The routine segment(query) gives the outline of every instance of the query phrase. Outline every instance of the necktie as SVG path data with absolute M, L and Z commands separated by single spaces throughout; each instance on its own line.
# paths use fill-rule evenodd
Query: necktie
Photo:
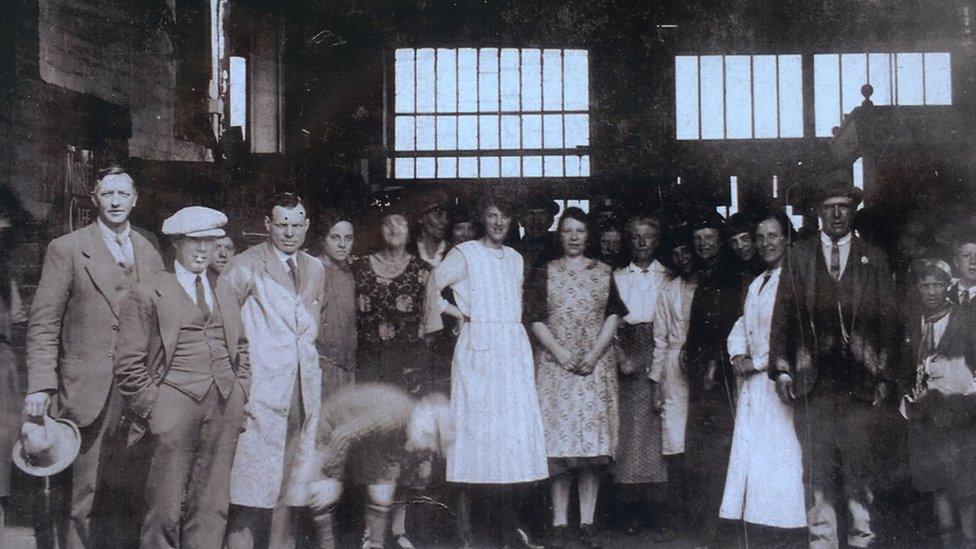
M 295 288 L 296 292 L 300 290 L 300 283 L 298 271 L 297 266 L 294 261 L 293 258 L 289 257 L 286 262 L 289 268 L 291 277 Z
M 764 276 L 762 282 L 760 286 L 759 293 L 761 293 L 765 286 L 769 281 L 771 277 L 771 273 L 767 272 Z
M 196 303 L 203 314 L 205 318 L 209 318 L 211 312 L 207 303 L 201 275 L 197 275 L 194 284 L 195 287 Z
M 840 252 L 838 244 L 832 241 L 831 245 L 829 270 L 831 275 L 835 281 L 839 280 L 841 276 L 840 261 Z
M 968 289 L 961 289 L 960 292 L 960 297 L 959 302 L 963 305 L 967 305 L 970 303 L 971 299 L 970 293 Z
M 134 260 L 131 248 L 127 246 L 127 238 L 123 235 L 116 235 L 115 240 L 119 247 L 121 252 L 121 258 L 119 264 L 126 276 L 129 277 L 133 274 Z

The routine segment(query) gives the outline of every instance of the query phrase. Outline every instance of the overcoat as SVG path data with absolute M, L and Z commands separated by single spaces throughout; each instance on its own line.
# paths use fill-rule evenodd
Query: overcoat
M 246 427 L 239 439 L 231 476 L 231 504 L 272 509 L 281 498 L 286 505 L 305 506 L 304 481 L 313 458 L 321 391 L 321 371 L 315 342 L 324 294 L 324 268 L 319 260 L 303 252 L 297 252 L 300 288 L 296 289 L 284 264 L 267 241 L 234 257 L 220 278 L 233 288 L 241 305 L 244 331 L 248 340 L 251 369 L 251 388 L 246 409 Z M 287 423 L 296 375 L 299 375 L 304 417 L 288 486 L 281 487 L 284 471 Z

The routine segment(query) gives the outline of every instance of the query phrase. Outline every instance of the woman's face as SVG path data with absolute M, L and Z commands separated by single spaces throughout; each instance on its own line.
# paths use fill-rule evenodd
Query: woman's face
M 495 244 L 503 244 L 512 222 L 511 216 L 501 211 L 497 206 L 492 205 L 484 210 L 484 222 L 487 238 Z
M 382 235 L 384 243 L 388 248 L 401 248 L 406 246 L 409 236 L 409 224 L 405 217 L 399 214 L 392 214 L 386 216 L 383 221 L 382 228 Z
M 217 238 L 213 254 L 213 258 L 209 268 L 218 274 L 222 273 L 224 269 L 229 262 L 236 254 L 236 248 L 231 238 L 227 235 Z
M 474 226 L 473 222 L 463 221 L 461 222 L 456 222 L 452 229 L 452 243 L 456 245 L 473 239 L 475 235 Z
M 673 249 L 672 254 L 672 260 L 682 274 L 686 274 L 691 272 L 693 268 L 693 255 L 690 246 L 682 245 Z
M 935 312 L 941 309 L 944 305 L 946 301 L 947 292 L 949 285 L 947 281 L 942 278 L 935 275 L 926 275 L 916 282 L 916 288 L 919 294 L 920 303 L 924 311 L 929 312 Z
M 354 243 L 354 229 L 352 224 L 347 221 L 340 221 L 330 228 L 324 240 L 324 250 L 327 256 L 333 260 L 340 263 L 344 262 L 348 260 Z
M 781 263 L 787 247 L 787 238 L 783 233 L 779 222 L 775 219 L 770 218 L 763 221 L 756 227 L 756 243 L 762 259 L 767 266 L 772 267 L 778 266 Z
M 585 250 L 587 239 L 587 227 L 585 223 L 571 218 L 567 218 L 562 221 L 559 231 L 560 240 L 564 254 L 568 257 L 577 257 L 582 255 Z

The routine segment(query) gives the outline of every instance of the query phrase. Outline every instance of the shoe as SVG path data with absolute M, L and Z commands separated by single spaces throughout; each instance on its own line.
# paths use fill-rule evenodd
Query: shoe
M 561 525 L 559 526 L 553 526 L 550 531 L 547 538 L 547 547 L 554 549 L 564 548 L 569 546 L 571 542 L 571 538 L 569 533 L 569 529 L 567 525 Z
M 415 547 L 406 535 L 402 534 L 398 534 L 393 537 L 393 543 L 394 547 L 401 549 L 415 549 Z
M 518 526 L 508 537 L 504 545 L 507 548 L 536 549 L 545 549 L 545 545 L 533 540 L 526 530 Z
M 580 533 L 579 542 L 585 547 L 589 549 L 601 549 L 603 546 L 600 537 L 593 524 L 582 524 L 580 527 Z

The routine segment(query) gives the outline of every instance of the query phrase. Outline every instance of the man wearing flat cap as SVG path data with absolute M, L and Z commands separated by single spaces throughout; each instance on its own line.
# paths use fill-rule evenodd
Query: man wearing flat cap
M 137 203 L 138 195 L 134 180 L 118 165 L 102 170 L 91 198 L 99 212 L 96 222 L 52 241 L 46 251 L 40 280 L 31 310 L 27 335 L 28 394 L 24 406 L 27 416 L 44 416 L 53 402 L 52 415 L 72 420 L 79 428 L 82 439 L 81 452 L 71 468 L 70 517 L 62 544 L 69 549 L 93 547 L 106 543 L 95 538 L 92 520 L 96 491 L 104 493 L 106 477 L 98 475 L 99 466 L 109 461 L 109 441 L 119 421 L 121 402 L 113 384 L 112 364 L 120 327 L 120 306 L 131 285 L 164 268 L 152 235 L 130 224 L 128 216 Z
M 137 283 L 121 306 L 120 331 L 114 365 L 116 383 L 128 406 L 129 445 L 144 437 L 153 447 L 145 494 L 147 507 L 140 535 L 140 547 L 218 547 L 222 544 L 229 504 L 231 465 L 244 418 L 244 408 L 250 384 L 248 343 L 243 331 L 240 306 L 233 290 L 225 281 L 212 286 L 207 274 L 219 238 L 224 236 L 225 215 L 207 207 L 185 207 L 164 221 L 162 231 L 172 239 L 176 257 L 171 271 L 155 273 Z
M 796 243 L 787 254 L 772 320 L 769 357 L 769 374 L 782 401 L 796 405 L 798 433 L 804 446 L 804 468 L 812 483 L 812 506 L 808 514 L 812 547 L 837 546 L 838 536 L 834 494 L 827 491 L 840 472 L 844 480 L 842 498 L 849 513 L 847 543 L 853 547 L 867 547 L 875 538 L 870 522 L 871 489 L 875 439 L 880 438 L 880 408 L 893 394 L 894 365 L 892 360 L 896 320 L 893 276 L 884 253 L 852 233 L 852 218 L 862 198 L 861 190 L 842 180 L 828 180 L 814 193 L 821 226 L 819 236 Z
M 527 271 L 532 267 L 542 265 L 550 260 L 555 259 L 559 254 L 559 248 L 554 236 L 549 230 L 553 223 L 556 215 L 559 211 L 559 206 L 550 198 L 540 193 L 530 196 L 520 214 L 520 222 L 525 232 L 520 242 L 514 247 L 523 257 L 523 261 Z

